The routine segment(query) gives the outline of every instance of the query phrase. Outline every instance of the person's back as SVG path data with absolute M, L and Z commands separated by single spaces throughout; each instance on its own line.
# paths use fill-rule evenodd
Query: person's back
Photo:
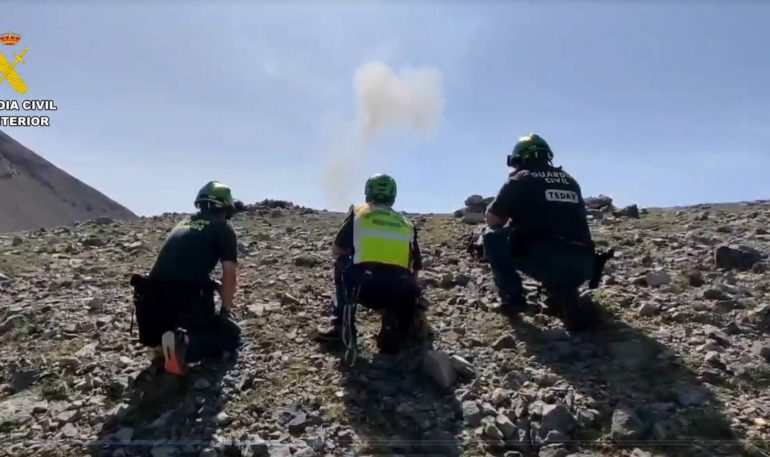
M 168 236 L 161 249 L 149 276 L 153 280 L 161 281 L 198 283 L 207 281 L 219 261 L 234 261 L 237 256 L 237 246 L 234 229 L 224 217 L 217 217 L 204 211 L 180 221 Z
M 494 204 L 506 206 L 505 212 L 510 216 L 514 230 L 523 236 L 538 239 L 558 238 L 587 245 L 591 244 L 591 236 L 587 220 L 587 216 L 580 186 L 569 174 L 559 167 L 554 167 L 548 163 L 519 170 L 511 174 L 509 184 L 511 192 L 503 194 L 503 201 Z

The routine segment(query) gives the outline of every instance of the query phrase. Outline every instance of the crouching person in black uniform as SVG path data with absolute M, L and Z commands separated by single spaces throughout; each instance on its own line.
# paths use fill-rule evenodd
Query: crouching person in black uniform
M 548 144 L 538 135 L 532 134 L 519 139 L 508 159 L 508 166 L 515 168 L 487 210 L 486 220 L 489 228 L 483 236 L 484 255 L 490 264 L 501 301 L 500 310 L 509 314 L 522 311 L 526 306 L 522 283 L 517 270 L 542 283 L 548 293 L 549 305 L 563 320 L 567 329 L 579 331 L 591 324 L 592 318 L 589 311 L 581 308 L 579 297 L 579 287 L 594 276 L 595 255 L 580 186 L 572 177 L 560 168 L 552 165 L 553 154 Z
M 181 221 L 168 236 L 148 277 L 135 275 L 131 278 L 141 343 L 152 347 L 161 346 L 167 372 L 178 375 L 184 374 L 187 364 L 235 351 L 240 344 L 240 327 L 229 317 L 237 285 L 237 245 L 236 234 L 229 220 L 236 210 L 237 202 L 233 200 L 230 189 L 222 183 L 211 181 L 199 191 L 195 201 L 198 213 Z M 221 282 L 211 280 L 210 275 L 220 261 L 222 268 Z M 216 313 L 214 296 L 218 292 L 221 298 L 221 310 Z

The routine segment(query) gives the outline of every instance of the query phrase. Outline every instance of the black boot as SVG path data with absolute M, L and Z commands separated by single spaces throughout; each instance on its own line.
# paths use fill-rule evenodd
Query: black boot
M 516 315 L 526 310 L 527 306 L 526 298 L 522 295 L 515 295 L 501 294 L 499 305 L 492 308 L 493 311 L 508 315 Z

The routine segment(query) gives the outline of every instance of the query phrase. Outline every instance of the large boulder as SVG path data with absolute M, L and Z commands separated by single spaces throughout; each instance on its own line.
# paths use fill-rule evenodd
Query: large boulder
M 762 256 L 760 252 L 752 248 L 746 246 L 726 245 L 721 245 L 715 249 L 714 258 L 716 267 L 725 270 L 735 270 L 744 271 L 750 269 L 762 260 Z

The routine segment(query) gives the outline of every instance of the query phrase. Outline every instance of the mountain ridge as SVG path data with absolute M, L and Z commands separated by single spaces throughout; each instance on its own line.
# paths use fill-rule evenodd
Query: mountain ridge
M 41 228 L 47 228 L 70 224 L 80 220 L 88 220 L 103 216 L 121 220 L 136 219 L 138 216 L 101 192 L 66 172 L 14 139 L 5 132 L 0 131 L 0 193 L 4 197 L 0 203 L 0 232 L 18 231 Z

